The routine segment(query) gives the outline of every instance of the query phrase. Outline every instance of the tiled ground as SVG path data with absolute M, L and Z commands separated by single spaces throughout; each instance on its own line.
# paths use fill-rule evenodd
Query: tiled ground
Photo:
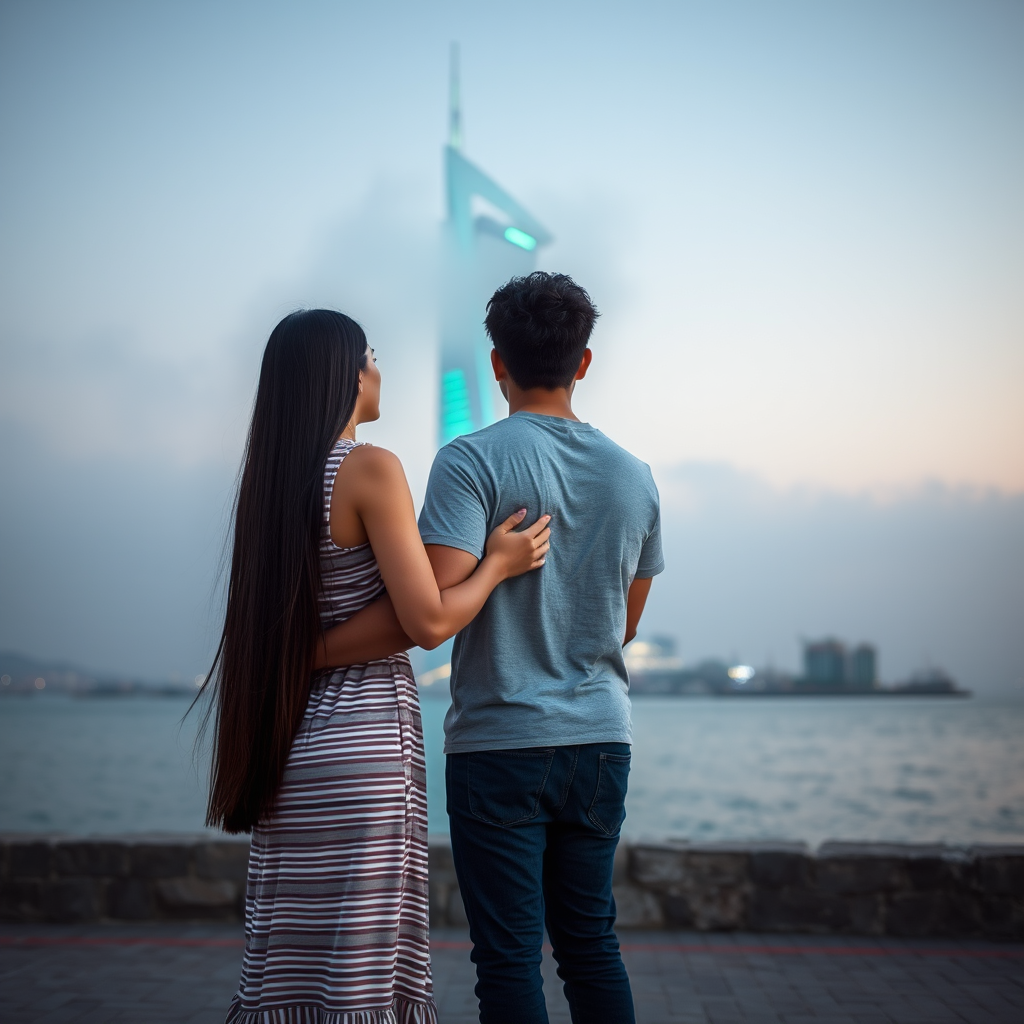
M 704 935 L 626 932 L 622 936 L 624 956 L 632 980 L 638 1024 L 940 1024 L 1024 1024 L 1024 948 L 980 943 L 841 939 L 798 936 Z M 133 927 L 0 926 L 0 1020 L 6 1024 L 171 1024 L 212 1024 L 220 1022 L 237 981 L 242 941 L 237 927 L 148 925 Z M 457 930 L 434 930 L 435 990 L 442 1024 L 472 1024 L 477 1018 L 466 934 Z M 552 1024 L 569 1021 L 550 957 L 544 971 Z

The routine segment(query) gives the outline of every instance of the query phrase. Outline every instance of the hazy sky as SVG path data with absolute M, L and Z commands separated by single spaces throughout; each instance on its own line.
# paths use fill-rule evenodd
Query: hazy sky
M 263 342 L 277 318 L 300 304 L 338 305 L 366 324 L 385 373 L 384 419 L 366 435 L 398 450 L 419 493 L 432 453 L 436 366 L 433 261 L 441 208 L 448 43 L 461 42 L 466 151 L 554 232 L 541 264 L 576 274 L 602 308 L 592 373 L 579 392 L 579 412 L 653 464 L 663 488 L 681 464 L 726 466 L 777 495 L 816 494 L 822 523 L 830 522 L 827 495 L 843 495 L 866 515 L 931 499 L 1017 509 L 994 543 L 1008 565 L 1020 565 L 1024 455 L 1024 4 L 1013 2 L 610 4 L 16 3 L 0 6 L 0 418 L 5 496 L 0 644 L 147 671 L 193 670 L 207 641 L 192 636 L 212 579 L 204 552 L 187 580 L 147 583 L 135 543 L 205 552 L 221 528 Z M 175 631 L 158 658 L 149 639 L 155 605 L 128 601 L 123 622 L 72 621 L 71 609 L 147 586 L 163 587 Z M 90 569 L 52 605 L 64 570 L 55 550 L 107 567 L 101 590 Z M 790 587 L 785 645 L 813 619 Z M 102 533 L 126 508 L 151 510 L 129 528 Z M 921 564 L 947 564 L 949 538 L 920 553 Z M 688 653 L 713 653 L 720 641 L 712 626 Z M 1007 639 L 999 663 L 1008 674 L 1021 646 Z M 28 513 L 34 495 L 59 507 L 42 518 Z

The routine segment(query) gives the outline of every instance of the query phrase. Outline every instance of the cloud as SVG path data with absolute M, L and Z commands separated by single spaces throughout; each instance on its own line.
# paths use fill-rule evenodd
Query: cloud
M 880 647 L 882 677 L 897 680 L 930 662 L 947 668 L 965 685 L 984 691 L 1024 686 L 1024 643 L 1021 639 L 1020 610 L 1024 605 L 1024 496 L 934 484 L 883 495 L 842 493 L 820 488 L 776 489 L 757 477 L 724 464 L 686 463 L 655 471 L 663 499 L 667 572 L 655 583 L 643 630 L 676 635 L 689 659 L 711 655 L 790 668 L 799 668 L 800 639 L 834 635 L 851 641 L 870 640 Z
M 811 488 L 780 490 L 725 464 L 690 463 L 655 470 L 662 493 L 667 570 L 655 583 L 641 632 L 675 634 L 688 660 L 712 655 L 795 668 L 799 666 L 799 638 L 833 634 L 851 641 L 870 640 L 879 645 L 883 678 L 898 679 L 929 661 L 947 668 L 964 685 L 983 691 L 1019 689 L 1024 679 L 1019 609 L 1024 605 L 1024 497 L 931 485 L 884 499 Z M 233 488 L 234 468 L 215 464 L 169 464 L 157 457 L 115 455 L 66 458 L 9 421 L 0 423 L 0 537 L 0 647 L 71 660 L 93 668 L 157 679 L 175 674 L 187 678 L 205 670 L 220 626 L 218 578 Z
M 142 334 L 113 331 L 83 337 L 19 339 L 6 347 L 0 395 L 4 418 L 74 461 L 105 456 L 136 458 L 144 455 L 186 463 L 209 460 L 211 428 L 226 398 L 217 391 L 226 385 L 228 376 L 213 358 L 167 355 L 147 346 Z M 226 401 L 238 402 L 238 389 L 232 387 Z
M 128 325 L 57 337 L 7 332 L 0 350 L 0 530 L 5 541 L 0 552 L 0 644 L 40 656 L 62 656 L 94 668 L 158 678 L 204 671 L 219 627 L 217 575 L 237 466 L 264 341 L 276 320 L 295 307 L 325 305 L 345 310 L 364 324 L 384 376 L 383 417 L 364 436 L 399 453 L 419 501 L 433 452 L 437 372 L 435 282 L 439 216 L 436 200 L 419 182 L 383 177 L 343 215 L 324 225 L 295 273 L 253 285 L 249 299 L 228 316 L 183 315 L 180 344 L 171 344 L 144 310 L 116 311 Z M 687 658 L 717 655 L 797 667 L 800 637 L 830 634 L 879 644 L 883 676 L 897 679 L 930 660 L 947 668 L 965 685 L 989 690 L 1017 685 L 1022 675 L 1019 610 L 1024 603 L 1024 497 L 933 484 L 875 493 L 841 493 L 825 487 L 778 488 L 725 462 L 687 462 L 656 467 L 664 502 L 667 572 L 655 584 L 643 629 L 678 635 Z M 645 339 L 630 330 L 643 294 L 635 270 L 616 244 L 630 233 L 625 211 L 594 194 L 571 200 L 541 194 L 528 200 L 557 236 L 544 264 L 572 273 L 591 290 L 605 314 L 595 340 L 600 358 L 579 396 L 581 414 L 642 453 L 637 431 L 654 410 L 628 420 L 621 406 L 623 379 L 651 362 Z
M 85 455 L 77 449 L 73 427 L 58 447 L 9 420 L 0 422 L 0 580 L 0 647 L 36 656 L 63 659 L 104 673 L 153 679 L 188 678 L 206 670 L 220 625 L 217 581 L 232 494 L 233 473 L 222 466 L 173 464 L 155 453 Z
M 85 333 L 30 335 L 21 327 L 8 326 L 0 343 L 0 416 L 71 459 L 152 457 L 179 465 L 235 465 L 240 454 L 263 346 L 275 322 L 295 308 L 322 306 L 342 309 L 363 323 L 386 372 L 385 423 L 375 429 L 376 437 L 403 447 L 403 438 L 434 436 L 417 422 L 432 419 L 435 397 L 430 386 L 436 363 L 436 255 L 439 227 L 422 187 L 382 178 L 354 206 L 311 241 L 305 265 L 296 274 L 261 284 L 254 281 L 249 299 L 228 318 L 209 316 L 200 302 L 191 316 L 182 316 L 181 338 L 168 340 L 162 324 L 144 308 L 113 310 L 108 326 Z M 430 451 L 413 448 L 417 459 L 429 465 Z
M 0 476 L 5 497 L 0 507 L 0 579 L 0 645 L 38 655 L 61 656 L 99 669 L 148 677 L 191 676 L 205 669 L 219 628 L 218 570 L 229 525 L 229 511 L 263 345 L 276 320 L 298 306 L 328 306 L 345 310 L 362 322 L 379 355 L 384 377 L 383 420 L 367 431 L 367 438 L 394 448 L 406 463 L 415 492 L 422 492 L 433 451 L 436 365 L 435 254 L 439 227 L 423 191 L 400 181 L 381 179 L 349 214 L 324 227 L 300 272 L 257 288 L 228 329 L 199 309 L 189 318 L 192 332 L 177 345 L 167 345 L 159 324 L 141 310 L 112 312 L 136 325 L 62 336 L 30 336 L 9 326 L 0 347 Z

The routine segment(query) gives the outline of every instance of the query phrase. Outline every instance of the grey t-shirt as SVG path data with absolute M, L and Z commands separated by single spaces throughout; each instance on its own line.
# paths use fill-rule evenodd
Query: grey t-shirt
M 589 424 L 552 416 L 520 412 L 477 432 L 452 441 L 435 456 L 418 525 L 424 543 L 455 547 L 482 558 L 488 533 L 518 509 L 527 507 L 526 525 L 542 514 L 552 514 L 552 545 L 544 567 L 499 584 L 475 620 L 455 637 L 451 682 L 452 705 L 445 719 L 445 753 L 599 742 L 631 742 L 628 679 L 622 655 L 628 587 L 634 578 L 652 577 L 663 570 L 658 493 L 649 468 Z

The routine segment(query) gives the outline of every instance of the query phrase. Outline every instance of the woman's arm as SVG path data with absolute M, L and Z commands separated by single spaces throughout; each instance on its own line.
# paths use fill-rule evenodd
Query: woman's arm
M 440 592 L 417 528 L 411 494 L 399 459 L 384 449 L 367 446 L 350 453 L 338 474 L 344 473 L 344 503 L 357 514 L 373 550 L 398 623 L 408 642 L 431 650 L 470 622 L 477 614 L 495 586 L 504 579 L 543 565 L 550 532 L 546 515 L 524 531 L 512 532 L 522 520 L 525 511 L 509 518 L 488 539 L 487 552 L 471 576 L 463 582 Z M 386 619 L 386 609 L 378 609 L 378 626 Z M 353 663 L 350 648 L 346 648 L 343 663 Z M 392 642 L 397 641 L 397 633 L 389 632 Z M 331 664 L 319 658 L 317 664 Z
M 401 627 L 389 595 L 385 592 L 381 597 L 348 619 L 327 631 L 318 645 L 314 666 L 315 670 L 338 666 L 359 664 L 382 659 L 416 646 Z
M 399 623 L 389 596 L 385 593 L 382 597 L 326 633 L 318 650 L 314 669 L 354 664 L 381 659 L 416 646 L 406 634 Z M 475 556 L 460 549 L 430 544 L 425 547 L 438 588 L 443 591 L 464 582 L 473 572 L 480 562 Z
M 338 665 L 357 664 L 386 657 L 415 645 L 401 628 L 388 595 L 384 594 L 381 598 L 349 619 L 328 631 L 318 652 L 315 668 L 319 669 Z M 439 587 L 454 580 L 462 581 L 467 577 L 476 561 L 470 554 L 454 549 L 430 545 L 427 550 Z M 651 588 L 652 578 L 635 579 L 628 589 L 626 627 L 624 645 L 634 639 Z

